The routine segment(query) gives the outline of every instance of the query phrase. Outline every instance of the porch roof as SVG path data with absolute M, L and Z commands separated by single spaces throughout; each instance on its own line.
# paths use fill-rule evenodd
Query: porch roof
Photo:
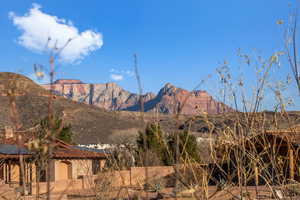
M 95 151 L 87 149 L 79 148 L 78 148 L 63 141 L 56 138 L 53 142 L 53 146 L 54 146 L 52 158 L 55 159 L 63 158 L 74 159 L 78 158 L 79 159 L 102 159 L 107 157 L 107 153 L 103 152 Z M 34 156 L 34 152 L 29 150 L 27 144 L 33 137 L 30 135 L 24 136 L 24 134 L 22 138 L 18 140 L 14 137 L 13 138 L 3 139 L 0 143 L 0 158 L 16 158 L 20 155 L 28 155 L 25 157 L 32 157 Z
M 28 155 L 33 154 L 26 149 L 27 148 L 21 147 L 16 146 L 18 145 L 5 144 L 0 144 L 0 154 L 12 155 L 17 154 Z

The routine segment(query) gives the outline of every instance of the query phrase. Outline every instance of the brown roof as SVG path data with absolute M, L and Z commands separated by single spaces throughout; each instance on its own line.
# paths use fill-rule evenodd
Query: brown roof
M 107 154 L 99 152 L 96 152 L 92 150 L 84 150 L 76 147 L 56 138 L 54 142 L 53 158 L 77 158 L 81 159 L 90 158 L 106 158 Z M 18 134 L 22 136 L 18 142 L 17 137 L 7 138 L 2 138 L 2 140 L 0 144 L 4 144 L 15 145 L 23 148 L 28 149 L 28 147 L 27 143 L 35 137 L 31 134 L 23 134 Z M 18 158 L 19 155 L 5 154 L 0 154 L 0 158 Z M 25 155 L 29 157 L 33 155 Z
M 66 158 L 64 157 L 71 158 L 106 158 L 107 156 L 107 154 L 103 153 L 85 150 L 80 149 L 68 144 L 61 140 L 57 139 L 56 140 L 55 144 L 56 146 L 56 147 L 53 153 L 55 155 L 52 157 L 57 158 Z
M 0 154 L 0 159 L 18 159 L 20 155 L 5 154 Z M 32 155 L 23 155 L 23 158 L 28 158 L 32 157 Z
M 73 148 L 72 150 L 56 150 L 53 157 L 56 158 L 106 158 L 107 155 L 103 153 L 99 153 L 90 151 L 85 151 Z

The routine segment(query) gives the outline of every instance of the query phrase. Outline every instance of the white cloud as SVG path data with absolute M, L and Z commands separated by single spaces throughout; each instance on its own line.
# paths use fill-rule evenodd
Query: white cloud
M 39 5 L 33 3 L 33 7 L 23 16 L 17 16 L 14 12 L 10 12 L 9 16 L 12 20 L 15 26 L 22 31 L 21 35 L 18 39 L 18 43 L 28 49 L 39 52 L 43 52 L 52 49 L 55 45 L 59 48 L 64 47 L 67 41 L 71 39 L 71 41 L 64 49 L 60 54 L 60 60 L 64 62 L 72 63 L 81 61 L 82 59 L 90 53 L 100 48 L 103 44 L 102 34 L 91 30 L 86 30 L 81 32 L 74 26 L 72 22 L 42 12 Z M 46 44 L 49 38 L 51 38 L 47 46 Z
M 130 77 L 134 76 L 134 72 L 130 70 L 120 70 L 112 68 L 108 71 L 111 73 L 110 76 L 111 79 L 117 81 L 123 80 L 126 77 Z
M 123 78 L 123 75 L 119 74 L 112 74 L 111 73 L 110 78 L 115 81 L 119 81 L 123 80 L 124 76 Z

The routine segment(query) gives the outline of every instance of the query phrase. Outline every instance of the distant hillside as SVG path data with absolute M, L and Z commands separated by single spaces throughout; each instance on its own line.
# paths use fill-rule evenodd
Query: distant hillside
M 84 143 L 111 142 L 113 135 L 127 130 L 131 132 L 136 132 L 140 125 L 136 118 L 120 115 L 115 112 L 109 112 L 100 108 L 69 100 L 59 96 L 54 99 L 54 108 L 55 112 L 62 116 L 66 123 L 70 123 L 75 134 L 75 142 Z M 2 129 L 6 126 L 12 125 L 9 116 L 9 100 L 7 96 L 8 92 L 15 88 L 14 92 L 18 94 L 16 102 L 17 102 L 17 107 L 20 117 L 24 129 L 32 126 L 47 116 L 48 95 L 48 91 L 43 88 L 24 76 L 18 74 L 2 72 L 0 75 L 0 129 Z
M 122 110 L 129 111 L 140 111 L 139 95 L 128 92 L 115 83 L 97 84 L 91 84 L 83 83 L 79 80 L 57 80 L 53 85 L 56 94 L 66 97 L 68 99 L 92 105 L 95 105 L 101 108 L 112 111 L 118 111 Z M 224 113 L 233 110 L 222 103 L 215 100 L 205 91 L 198 90 L 196 91 L 188 91 L 174 86 L 168 83 L 161 89 L 157 95 L 150 93 L 146 93 L 143 97 L 144 107 L 146 112 L 153 112 L 153 111 L 166 114 L 176 114 L 180 109 L 182 114 L 192 115 L 201 113 L 216 114 Z M 49 89 L 51 85 L 42 85 L 45 89 Z

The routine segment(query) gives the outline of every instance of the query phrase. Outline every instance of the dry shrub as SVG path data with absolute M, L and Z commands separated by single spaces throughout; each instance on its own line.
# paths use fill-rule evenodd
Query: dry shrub
M 161 159 L 157 153 L 153 151 L 149 150 L 148 150 L 144 152 L 139 152 L 138 158 L 138 162 L 137 165 L 140 166 L 162 166 L 163 164 L 162 160 Z
M 162 177 L 163 178 L 157 178 L 149 180 L 147 184 L 144 184 L 144 188 L 149 191 L 158 192 L 159 192 L 165 188 L 167 184 L 167 182 L 166 178 Z
M 109 170 L 109 171 L 99 173 L 97 178 L 95 181 L 95 195 L 97 200 L 106 200 L 111 199 L 113 198 L 115 194 L 112 192 L 114 192 L 113 183 L 113 179 L 115 176 L 115 172 Z

